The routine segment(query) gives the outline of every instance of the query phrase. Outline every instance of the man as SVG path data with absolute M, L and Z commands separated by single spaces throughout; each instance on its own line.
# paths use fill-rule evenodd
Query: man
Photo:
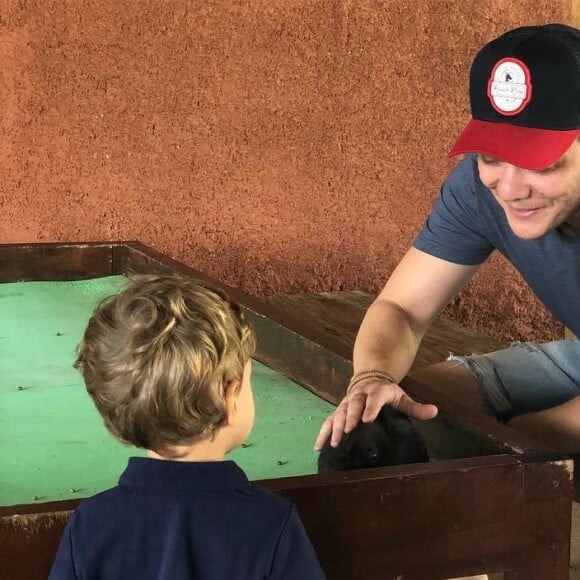
M 475 58 L 470 77 L 471 120 L 448 155 L 467 154 L 444 184 L 426 224 L 366 314 L 356 338 L 353 357 L 354 373 L 344 399 L 323 425 L 315 446 L 319 450 L 330 435 L 333 446 L 361 420 L 372 421 L 385 403 L 417 419 L 431 419 L 437 414 L 436 406 L 414 402 L 398 385 L 410 368 L 426 330 L 438 313 L 468 282 L 496 248 L 510 260 L 543 303 L 576 335 L 580 334 L 580 56 L 580 31 L 563 24 L 519 28 L 508 32 L 486 45 Z M 443 362 L 433 372 L 444 373 L 450 388 L 461 389 L 461 398 L 473 406 L 482 407 L 497 418 L 563 452 L 580 452 L 580 341 L 574 339 L 541 345 L 516 343 L 510 349 Z

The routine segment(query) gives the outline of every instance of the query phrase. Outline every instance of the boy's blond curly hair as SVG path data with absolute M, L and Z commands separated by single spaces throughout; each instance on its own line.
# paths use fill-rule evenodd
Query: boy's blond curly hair
M 76 367 L 82 374 L 88 391 L 108 428 L 119 440 L 169 456 L 173 456 L 171 449 L 176 445 L 193 443 L 209 435 L 226 418 L 225 393 L 233 381 L 242 381 L 244 367 L 255 350 L 255 334 L 240 308 L 225 292 L 204 283 L 176 276 L 149 276 L 132 276 L 127 287 L 118 294 L 105 298 L 95 309 L 77 349 Z

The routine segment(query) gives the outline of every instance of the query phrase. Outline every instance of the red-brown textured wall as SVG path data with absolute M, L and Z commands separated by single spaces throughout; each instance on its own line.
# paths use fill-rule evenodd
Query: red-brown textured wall
M 154 1 L 120 0 L 0 0 L 0 242 L 139 239 L 213 276 L 254 294 L 337 289 L 379 290 L 422 223 L 452 162 L 445 159 L 445 151 L 468 118 L 467 83 L 469 64 L 477 49 L 496 34 L 517 25 L 571 20 L 570 2 L 526 0 L 403 1 L 341 0 Z M 504 262 L 495 258 L 448 311 L 456 320 L 497 336 L 546 338 L 560 334 L 561 327 L 536 303 L 528 290 Z

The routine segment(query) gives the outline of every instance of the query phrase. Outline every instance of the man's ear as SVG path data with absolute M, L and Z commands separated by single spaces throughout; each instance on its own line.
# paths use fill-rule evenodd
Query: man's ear
M 226 417 L 224 420 L 224 425 L 230 425 L 234 418 L 236 414 L 237 410 L 237 401 L 240 390 L 241 384 L 240 380 L 231 380 L 226 386 L 225 391 L 225 395 Z

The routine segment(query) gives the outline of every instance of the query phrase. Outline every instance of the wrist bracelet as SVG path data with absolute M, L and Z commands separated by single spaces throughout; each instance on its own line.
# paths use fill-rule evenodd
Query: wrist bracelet
M 391 375 L 384 371 L 378 370 L 371 370 L 369 371 L 365 371 L 354 374 L 350 380 L 347 389 L 347 393 L 357 384 L 362 381 L 370 378 L 374 378 L 381 379 L 389 383 L 398 384 L 398 382 Z

